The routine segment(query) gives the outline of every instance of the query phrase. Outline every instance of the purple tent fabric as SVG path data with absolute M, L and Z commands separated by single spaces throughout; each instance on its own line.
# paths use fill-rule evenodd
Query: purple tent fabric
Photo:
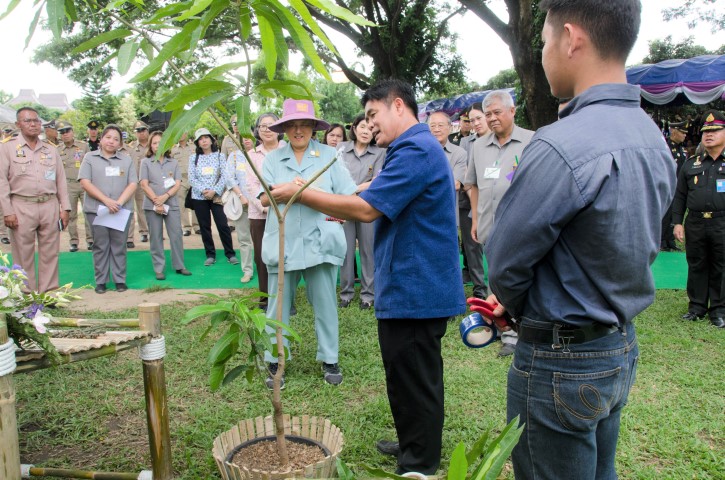
M 725 56 L 705 55 L 684 60 L 668 60 L 654 64 L 649 64 L 627 68 L 627 79 L 630 84 L 640 85 L 642 97 L 653 104 L 662 105 L 672 102 L 682 92 L 692 103 L 703 104 L 711 102 L 720 98 L 725 99 Z

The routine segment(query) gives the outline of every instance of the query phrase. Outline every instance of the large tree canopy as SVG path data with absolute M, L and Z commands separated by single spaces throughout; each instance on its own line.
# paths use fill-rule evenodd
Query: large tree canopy
M 504 0 L 507 7 L 509 19 L 506 23 L 488 7 L 489 0 L 460 0 L 460 3 L 472 11 L 492 29 L 509 47 L 516 72 L 521 82 L 521 102 L 525 110 L 529 128 L 535 129 L 557 120 L 557 103 L 550 93 L 550 89 L 541 62 L 541 32 L 545 16 L 538 10 L 538 1 L 526 0 Z
M 338 5 L 347 8 L 367 19 L 375 25 L 357 25 L 342 21 L 314 7 L 314 2 L 307 2 L 313 15 L 319 22 L 344 35 L 354 43 L 361 56 L 369 57 L 373 64 L 373 71 L 369 76 L 355 69 L 353 60 L 331 52 L 324 54 L 326 60 L 339 67 L 353 84 L 365 90 L 370 84 L 381 78 L 395 77 L 406 81 L 415 86 L 418 91 L 448 94 L 465 84 L 465 64 L 452 46 L 456 36 L 450 34 L 448 22 L 451 18 L 465 11 L 463 7 L 453 8 L 446 2 L 435 0 L 415 0 L 411 1 L 397 0 L 335 0 Z

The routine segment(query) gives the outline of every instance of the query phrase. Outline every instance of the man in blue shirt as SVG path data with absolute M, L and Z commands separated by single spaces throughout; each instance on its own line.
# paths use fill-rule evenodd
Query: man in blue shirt
M 616 479 L 615 457 L 621 412 L 636 374 L 638 350 L 633 318 L 654 301 L 654 283 L 650 269 L 659 249 L 661 220 L 672 199 L 675 181 L 675 167 L 660 131 L 640 107 L 639 87 L 626 84 L 625 62 L 638 34 L 641 10 L 640 0 L 543 0 L 539 7 L 548 14 L 543 29 L 542 63 L 554 97 L 572 99 L 560 113 L 561 120 L 538 131 L 527 146 L 510 187 L 500 203 L 486 249 L 490 269 L 491 301 L 501 302 L 495 314 L 508 310 L 519 322 L 519 340 L 508 376 L 507 418 L 520 417 L 526 428 L 512 455 L 516 479 Z
M 413 471 L 433 475 L 439 466 L 444 416 L 443 401 L 443 366 L 440 343 L 450 317 L 465 312 L 465 303 L 459 262 L 455 211 L 457 207 L 453 177 L 445 153 L 426 125 L 417 122 L 417 107 L 411 86 L 399 80 L 386 80 L 368 89 L 361 101 L 378 146 L 388 149 L 383 168 L 367 190 L 357 195 L 337 195 L 306 189 L 299 200 L 302 204 L 338 218 L 369 222 L 375 221 L 374 258 L 375 310 L 388 394 L 399 443 L 379 442 L 379 449 L 398 456 L 398 475 Z M 299 189 L 293 182 L 273 186 L 272 193 L 278 202 L 286 202 Z

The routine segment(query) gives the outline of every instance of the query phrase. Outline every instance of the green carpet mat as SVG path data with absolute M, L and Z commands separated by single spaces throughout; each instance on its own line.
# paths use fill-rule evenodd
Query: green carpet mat
M 240 265 L 230 265 L 220 250 L 217 256 L 217 263 L 208 267 L 203 266 L 206 257 L 203 249 L 186 249 L 185 254 L 185 267 L 192 272 L 192 276 L 177 275 L 171 266 L 170 251 L 166 250 L 166 280 L 162 281 L 156 280 L 149 251 L 129 251 L 127 265 L 127 286 L 132 289 L 144 289 L 156 285 L 161 285 L 179 289 L 257 288 L 256 268 L 253 279 L 245 285 L 240 282 L 242 274 Z M 661 252 L 652 267 L 657 289 L 686 289 L 687 265 L 684 252 Z M 60 285 L 71 282 L 76 286 L 95 285 L 91 252 L 79 252 L 74 253 L 64 252 L 60 253 Z

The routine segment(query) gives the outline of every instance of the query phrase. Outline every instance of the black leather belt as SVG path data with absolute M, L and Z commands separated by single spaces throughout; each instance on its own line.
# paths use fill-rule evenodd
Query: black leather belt
M 690 211 L 689 213 L 697 217 L 697 218 L 708 219 L 717 218 L 725 216 L 725 211 L 700 212 L 698 211 Z
M 519 340 L 532 343 L 537 343 L 550 344 L 553 348 L 564 347 L 569 344 L 579 344 L 589 342 L 613 333 L 620 330 L 615 326 L 609 326 L 598 323 L 584 327 L 573 327 L 564 325 L 560 323 L 556 324 L 551 323 L 551 326 L 543 327 L 523 324 L 519 324 L 518 333 Z

